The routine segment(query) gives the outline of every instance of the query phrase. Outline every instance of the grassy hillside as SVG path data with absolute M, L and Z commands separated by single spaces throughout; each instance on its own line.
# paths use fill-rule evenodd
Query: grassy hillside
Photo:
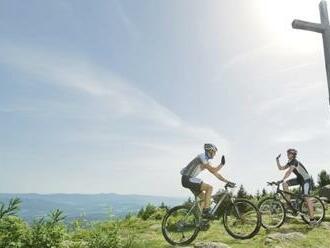
M 170 248 L 171 246 L 165 242 L 161 234 L 160 225 L 162 217 L 165 213 L 166 209 L 155 208 L 150 205 L 144 211 L 140 211 L 139 216 L 127 216 L 123 219 L 111 219 L 99 222 L 92 222 L 81 219 L 76 220 L 68 224 L 64 224 L 62 211 L 53 211 L 47 217 L 36 219 L 31 225 L 16 216 L 20 202 L 16 201 L 6 206 L 0 207 L 0 248 L 43 248 L 47 247 L 62 248 L 158 248 Z M 215 221 L 207 232 L 201 232 L 195 243 L 203 241 L 208 241 L 220 242 L 234 248 L 237 247 L 286 247 L 292 248 L 309 247 L 330 247 L 330 220 L 328 216 L 324 225 L 311 229 L 299 219 L 289 219 L 286 224 L 279 229 L 268 232 L 262 229 L 259 234 L 252 239 L 243 241 L 234 239 L 226 233 L 222 225 L 219 221 Z M 278 233 L 283 234 L 294 234 L 292 237 L 281 239 L 274 238 Z M 329 209 L 326 216 L 330 215 Z
M 269 232 L 262 229 L 257 236 L 249 240 L 236 240 L 227 234 L 222 225 L 222 224 L 216 221 L 207 232 L 201 232 L 194 243 L 202 241 L 208 242 L 211 241 L 224 243 L 233 248 L 248 247 L 248 248 L 255 247 L 277 247 L 294 248 L 309 247 L 326 248 L 330 247 L 330 228 L 322 227 L 311 229 L 300 221 L 293 221 L 293 223 L 285 224 L 279 229 Z M 153 221 L 148 221 L 143 224 L 143 228 L 135 230 L 135 234 L 142 240 L 136 243 L 136 247 L 144 247 L 167 248 L 172 247 L 165 242 L 159 230 L 159 222 Z M 305 239 L 297 240 L 282 241 L 276 242 L 276 241 L 268 243 L 267 241 L 267 235 L 278 232 L 285 233 L 299 232 L 305 235 Z

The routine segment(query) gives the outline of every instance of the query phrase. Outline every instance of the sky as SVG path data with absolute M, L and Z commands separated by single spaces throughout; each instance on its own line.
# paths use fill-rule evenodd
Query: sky
M 277 170 L 275 157 L 282 152 L 282 165 L 287 161 L 285 154 L 287 149 L 293 147 L 299 150 L 298 158 L 315 178 L 320 170 L 329 169 L 330 153 L 330 114 L 321 34 L 291 29 L 291 21 L 296 18 L 319 23 L 318 1 L 306 0 L 184 0 L 180 1 L 170 0 L 103 0 L 91 1 L 83 0 L 31 1 L 0 0 L 0 192 L 41 193 L 104 193 L 139 194 L 173 196 L 188 196 L 191 192 L 181 187 L 180 170 L 198 154 L 203 152 L 203 143 L 208 142 L 216 144 L 220 151 L 212 163 L 217 166 L 223 153 L 227 162 L 221 173 L 230 180 L 243 185 L 250 193 L 267 186 L 265 181 L 282 179 L 284 173 Z M 199 176 L 217 189 L 224 186 L 212 175 L 204 172 Z

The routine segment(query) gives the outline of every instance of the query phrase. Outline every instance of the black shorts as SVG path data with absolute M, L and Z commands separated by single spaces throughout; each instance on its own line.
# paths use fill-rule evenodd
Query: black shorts
M 287 186 L 291 186 L 300 185 L 302 188 L 302 194 L 306 196 L 310 194 L 311 187 L 311 183 L 309 179 L 304 181 L 301 181 L 296 178 L 292 178 L 294 179 L 291 179 L 285 182 L 289 185 Z
M 202 183 L 204 183 L 200 179 L 187 176 L 183 175 L 181 180 L 183 188 L 184 187 L 190 189 L 193 193 L 194 195 L 198 196 L 202 192 L 201 187 Z

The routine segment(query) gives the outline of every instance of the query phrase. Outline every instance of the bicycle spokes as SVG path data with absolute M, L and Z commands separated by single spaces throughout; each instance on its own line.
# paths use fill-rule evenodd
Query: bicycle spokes
M 193 212 L 186 208 L 182 208 L 174 211 L 168 216 L 166 222 L 164 226 L 164 230 L 166 235 L 172 242 L 177 244 L 181 244 L 185 242 L 191 238 L 195 233 L 198 225 L 198 221 L 196 217 Z
M 259 226 L 259 216 L 258 211 L 255 206 L 251 203 L 247 201 L 237 201 L 228 208 L 225 214 L 225 224 L 228 229 L 227 231 L 231 234 L 239 238 L 244 238 L 250 236 Z
M 314 216 L 314 218 L 319 224 L 323 219 L 325 214 L 325 210 L 324 206 L 322 202 L 319 198 L 315 197 L 309 197 L 309 201 L 311 202 L 311 210 Z M 307 203 L 304 200 L 301 205 L 301 210 L 302 214 L 301 216 L 304 221 L 308 223 L 310 220 L 310 215 Z
M 285 217 L 285 211 L 280 201 L 270 198 L 272 199 L 267 199 L 263 201 L 259 208 L 259 210 L 261 215 L 263 226 L 267 228 L 271 228 L 278 227 L 283 221 Z

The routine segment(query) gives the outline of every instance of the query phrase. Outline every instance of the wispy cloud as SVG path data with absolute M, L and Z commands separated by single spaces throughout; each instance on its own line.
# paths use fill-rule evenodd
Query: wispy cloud
M 300 128 L 302 129 L 293 130 L 289 130 L 285 132 L 284 132 L 279 136 L 274 138 L 274 141 L 280 143 L 298 143 L 307 142 L 316 139 L 321 136 L 328 133 L 324 131 L 324 130 L 316 128 L 308 128 L 304 129 Z
M 26 107 L 1 107 L 0 110 L 0 112 L 5 113 L 19 113 L 30 112 L 34 112 L 35 110 L 34 108 Z
M 259 113 L 263 113 L 277 110 L 277 111 L 285 106 L 290 106 L 290 110 L 301 110 L 311 108 L 312 104 L 320 98 L 318 97 L 322 92 L 324 82 L 308 82 L 303 85 L 299 85 L 299 87 L 295 87 L 296 83 L 288 83 L 282 86 L 283 90 L 278 93 L 278 96 L 274 93 L 272 97 L 258 103 L 257 112 Z
M 32 75 L 41 79 L 45 82 L 55 84 L 59 86 L 83 92 L 93 97 L 97 100 L 101 99 L 106 103 L 109 110 L 108 115 L 115 115 L 119 118 L 129 117 L 144 120 L 157 126 L 172 130 L 176 130 L 180 134 L 195 140 L 203 141 L 212 140 L 219 142 L 226 142 L 213 128 L 195 126 L 185 121 L 176 114 L 139 89 L 133 86 L 132 83 L 110 71 L 95 65 L 85 59 L 75 58 L 66 54 L 52 53 L 48 51 L 20 46 L 16 46 L 6 43 L 2 43 L 0 50 L 1 54 L 0 63 L 13 67 L 17 70 Z

